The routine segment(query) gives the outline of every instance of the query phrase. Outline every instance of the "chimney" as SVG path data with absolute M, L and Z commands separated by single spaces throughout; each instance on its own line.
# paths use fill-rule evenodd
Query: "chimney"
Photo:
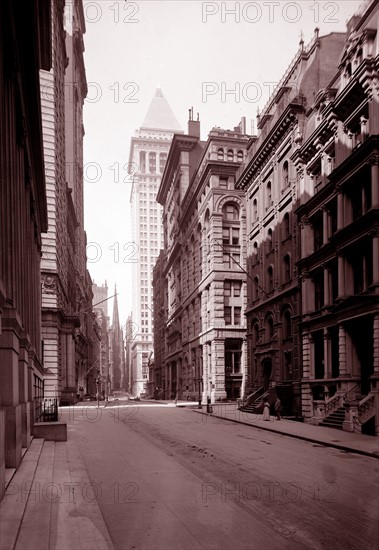
M 200 139 L 200 126 L 199 113 L 197 113 L 197 121 L 193 120 L 193 107 L 189 110 L 188 131 L 188 135 L 193 136 L 194 136 Z
M 246 133 L 246 117 L 243 116 L 241 119 L 240 128 L 241 128 L 241 132 L 244 136 Z

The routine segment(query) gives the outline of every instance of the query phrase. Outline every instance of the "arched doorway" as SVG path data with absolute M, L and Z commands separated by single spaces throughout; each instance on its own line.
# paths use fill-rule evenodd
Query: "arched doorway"
M 272 372 L 272 362 L 271 358 L 267 358 L 262 361 L 263 375 L 263 382 L 265 392 L 269 387 L 269 384 Z

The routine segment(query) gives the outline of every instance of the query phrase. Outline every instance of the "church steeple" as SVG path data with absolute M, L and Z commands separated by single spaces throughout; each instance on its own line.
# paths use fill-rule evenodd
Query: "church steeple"
M 113 329 L 115 329 L 119 327 L 119 313 L 118 308 L 117 293 L 117 289 L 115 284 L 114 298 L 113 309 L 113 319 L 112 321 Z

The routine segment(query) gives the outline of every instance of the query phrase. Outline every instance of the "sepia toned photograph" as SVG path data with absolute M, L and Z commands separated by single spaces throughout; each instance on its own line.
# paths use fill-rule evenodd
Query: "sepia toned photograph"
M 218 1 L 181 0 L 0 0 L 0 550 L 370 550 L 379 546 L 379 0 Z

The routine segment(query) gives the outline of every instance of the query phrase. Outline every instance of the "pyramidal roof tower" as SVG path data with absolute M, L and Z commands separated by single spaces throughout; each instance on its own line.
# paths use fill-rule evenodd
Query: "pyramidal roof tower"
M 142 124 L 131 139 L 129 161 L 132 177 L 130 198 L 132 225 L 133 258 L 132 262 L 133 302 L 132 321 L 134 327 L 138 327 L 130 344 L 127 369 L 130 381 L 130 392 L 136 396 L 148 393 L 148 369 L 149 355 L 153 350 L 153 311 L 152 274 L 159 252 L 163 247 L 164 238 L 161 217 L 163 208 L 155 200 L 165 166 L 172 139 L 174 134 L 183 134 L 178 121 L 160 88 L 157 88 Z
M 181 127 L 165 97 L 161 89 L 157 88 L 142 125 L 140 129 L 148 129 L 172 131 L 173 133 L 177 132 L 181 132 Z

